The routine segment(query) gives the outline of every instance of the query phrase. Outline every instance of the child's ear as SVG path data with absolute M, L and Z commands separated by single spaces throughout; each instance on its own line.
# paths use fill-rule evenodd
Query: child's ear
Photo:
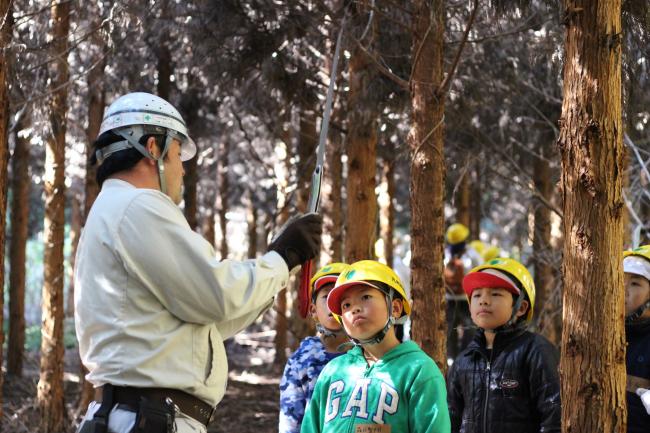
M 401 299 L 393 299 L 392 304 L 392 312 L 391 312 L 393 317 L 397 318 L 401 317 L 404 308 L 403 303 Z
M 309 307 L 309 312 L 311 317 L 314 321 L 318 321 L 318 319 L 316 313 L 316 307 L 314 303 L 311 303 Z
M 523 300 L 516 314 L 517 319 L 518 318 L 526 314 L 530 305 L 528 300 Z

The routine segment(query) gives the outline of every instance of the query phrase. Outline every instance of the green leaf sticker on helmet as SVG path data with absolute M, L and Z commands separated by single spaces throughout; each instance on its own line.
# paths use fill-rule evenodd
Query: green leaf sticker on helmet
M 490 261 L 487 263 L 490 265 L 497 265 L 502 263 L 502 260 L 496 259 L 494 259 Z
M 347 272 L 345 276 L 345 279 L 348 280 L 352 278 L 356 272 L 355 270 L 351 270 Z
M 150 121 L 151 120 L 151 116 L 148 114 L 147 113 L 144 117 L 145 122 L 146 121 Z
M 331 271 L 332 267 L 330 266 L 328 266 L 324 268 L 320 271 L 323 273 L 327 273 L 327 272 Z

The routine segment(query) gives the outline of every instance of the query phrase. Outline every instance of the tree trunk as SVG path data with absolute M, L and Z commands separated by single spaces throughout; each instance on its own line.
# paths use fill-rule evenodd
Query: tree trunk
M 81 200 L 80 193 L 79 195 L 74 190 L 71 196 L 70 223 L 70 235 L 71 251 L 69 259 L 71 271 L 69 273 L 69 288 L 66 300 L 66 317 L 74 318 L 74 291 L 75 287 L 74 282 L 74 274 L 73 270 L 75 266 L 76 253 L 81 231 L 82 225 Z
M 42 330 L 40 377 L 37 387 L 37 400 L 41 415 L 41 430 L 45 433 L 58 433 L 64 430 L 65 410 L 63 388 L 63 359 L 64 355 L 63 332 L 64 307 L 63 302 L 64 264 L 63 248 L 64 244 L 65 204 L 65 146 L 67 99 L 69 74 L 67 58 L 71 3 L 63 2 L 52 6 L 53 35 L 52 50 L 52 59 L 50 73 L 51 79 L 50 122 L 51 134 L 46 143 L 46 157 L 44 183 L 45 195 L 45 210 L 44 233 L 45 237 Z
M 483 182 L 478 165 L 478 161 L 473 164 L 472 175 L 472 182 L 470 194 L 471 194 L 470 207 L 470 215 L 469 222 L 470 236 L 474 239 L 480 239 L 480 225 L 482 217 L 482 203 L 481 199 L 482 195 L 481 186 L 481 182 Z
M 258 223 L 258 216 L 256 207 L 256 203 L 254 201 L 254 193 L 250 190 L 248 196 L 249 196 L 247 212 L 248 238 L 249 243 L 248 248 L 248 258 L 255 258 L 257 254 L 258 234 L 257 235 Z
M 377 71 L 368 56 L 356 45 L 352 50 L 348 71 L 349 75 L 349 83 L 348 106 L 355 108 L 348 111 L 348 129 L 347 146 L 348 166 L 347 189 L 347 222 L 355 222 L 346 226 L 345 258 L 348 263 L 374 258 L 373 250 L 376 237 L 377 213 L 377 201 L 375 193 L 376 177 L 377 119 L 378 115 L 370 86 L 377 77 Z M 357 3 L 355 20 L 359 25 L 361 21 L 367 21 L 366 15 L 368 11 L 367 2 Z M 373 25 L 369 38 L 373 40 L 375 31 Z
M 470 196 L 471 192 L 470 185 L 471 170 L 467 170 L 462 176 L 457 193 L 456 202 L 456 222 L 460 223 L 469 228 L 471 226 L 470 209 Z M 473 236 L 477 235 L 471 234 Z
M 383 177 L 386 184 L 385 199 L 380 204 L 380 219 L 381 237 L 383 241 L 384 249 L 384 257 L 388 266 L 393 267 L 394 249 L 395 210 L 394 199 L 396 191 L 395 180 L 395 161 L 394 156 L 395 150 L 393 144 L 389 142 L 389 148 L 387 152 L 390 156 L 384 159 L 383 172 Z
M 409 143 L 411 151 L 411 181 L 410 200 L 412 217 L 411 264 L 411 294 L 413 299 L 412 326 L 412 338 L 432 357 L 444 374 L 447 368 L 446 355 L 446 304 L 443 280 L 444 202 L 445 168 L 443 150 L 444 128 L 443 124 L 444 102 L 437 90 L 442 80 L 443 70 L 444 2 L 440 0 L 430 2 L 418 0 L 413 2 L 413 39 L 412 50 L 413 66 L 411 88 L 412 126 L 409 136 Z
M 331 238 L 328 254 L 333 262 L 343 262 L 343 250 L 344 228 L 342 193 L 344 187 L 343 182 L 342 145 L 342 136 L 337 130 L 335 133 L 330 134 L 330 139 L 328 143 L 326 160 L 325 177 L 327 181 L 326 189 L 327 191 L 324 209 L 327 217 L 324 229 L 324 233 L 329 235 Z
M 229 182 L 229 174 L 228 163 L 230 151 L 230 143 L 228 138 L 224 137 L 223 141 L 220 146 L 217 171 L 218 183 L 217 203 L 216 204 L 220 231 L 219 248 L 221 260 L 227 259 L 229 252 L 227 238 L 227 223 L 226 214 L 228 210 Z
M 279 139 L 284 143 L 285 150 L 284 167 L 285 168 L 284 175 L 280 177 L 277 189 L 277 200 L 279 212 L 276 226 L 280 227 L 289 219 L 289 204 L 288 202 L 290 198 L 288 190 L 291 177 L 291 161 L 293 157 L 291 135 L 292 127 L 290 109 L 287 107 L 285 111 L 281 116 L 282 126 Z M 287 290 L 283 289 L 276 297 L 276 335 L 274 340 L 275 348 L 275 356 L 274 363 L 279 366 L 285 365 L 286 361 L 287 335 L 288 328 L 287 311 Z
M 7 196 L 7 168 L 9 155 L 8 142 L 8 129 L 10 113 L 8 91 L 10 75 L 8 70 L 9 62 L 7 56 L 9 50 L 4 49 L 0 54 L 0 253 L 1 263 L 4 263 L 4 254 Z M 0 0 L 0 47 L 8 47 L 11 41 L 13 21 L 13 12 L 11 0 Z M 0 323 L 3 323 L 4 316 L 4 265 L 0 267 L 0 282 L 3 282 L 0 288 Z M 2 369 L 0 368 L 0 421 L 3 417 L 2 408 L 2 398 L 3 376 Z M 0 332 L 0 348 L 4 346 L 4 332 Z M 2 350 L 0 350 L 0 366 L 2 365 Z
M 198 183 L 198 148 L 197 155 L 184 163 L 185 176 L 183 180 L 184 186 L 184 192 L 183 196 L 184 202 L 184 214 L 192 230 L 196 230 L 198 226 L 198 191 L 197 187 Z M 192 88 L 183 94 L 180 105 L 182 114 L 186 122 L 189 133 L 197 127 L 197 121 L 199 106 L 199 98 L 196 91 Z M 193 86 L 194 79 L 190 76 L 190 86 Z
M 551 233 L 551 211 L 547 205 L 538 199 L 534 199 L 533 257 L 533 265 L 535 278 L 536 298 L 534 317 L 541 318 L 541 313 L 545 308 L 547 298 L 552 287 L 553 279 L 553 270 L 551 265 L 553 253 L 550 243 Z M 538 150 L 541 157 L 535 158 L 533 175 L 535 187 L 539 194 L 550 204 L 552 198 L 552 184 L 550 163 L 547 158 L 547 152 L 543 150 L 551 143 L 545 139 L 551 137 L 543 136 L 543 144 Z
M 561 365 L 562 401 L 566 403 L 562 408 L 562 427 L 564 432 L 626 432 L 626 423 L 624 309 L 624 295 L 622 265 L 622 228 L 624 153 L 622 139 L 621 88 L 621 0 L 579 1 L 565 0 L 565 23 L 566 27 L 563 104 L 558 144 L 562 159 L 562 189 L 564 197 L 564 302 Z
M 29 138 L 17 136 L 22 129 L 23 118 L 20 125 L 16 128 L 14 152 L 12 156 L 12 172 L 11 187 L 12 191 L 11 214 L 10 262 L 9 295 L 9 332 L 7 356 L 7 373 L 22 377 L 25 337 L 25 294 L 26 260 L 26 247 L 28 235 L 29 196 L 30 186 L 29 167 L 30 149 Z

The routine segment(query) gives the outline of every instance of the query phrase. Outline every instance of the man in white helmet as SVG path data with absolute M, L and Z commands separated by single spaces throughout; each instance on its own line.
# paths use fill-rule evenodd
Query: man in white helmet
M 130 433 L 205 432 L 214 408 L 224 395 L 227 376 L 227 361 L 223 341 L 247 326 L 272 304 L 274 295 L 287 286 L 290 271 L 319 252 L 322 221 L 318 215 L 308 214 L 291 220 L 272 242 L 267 253 L 253 261 L 216 260 L 212 245 L 191 229 L 178 206 L 182 197 L 183 162 L 196 154 L 196 148 L 178 111 L 165 100 L 147 93 L 131 93 L 116 100 L 106 111 L 92 161 L 98 163 L 97 178 L 101 191 L 89 213 L 78 247 L 75 274 L 75 320 L 81 360 L 89 371 L 87 378 L 96 388 L 95 396 L 78 431 L 82 433 Z

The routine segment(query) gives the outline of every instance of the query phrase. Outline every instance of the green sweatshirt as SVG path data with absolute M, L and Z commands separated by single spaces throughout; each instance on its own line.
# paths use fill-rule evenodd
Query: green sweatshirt
M 320 374 L 302 424 L 301 433 L 354 433 L 358 432 L 427 433 L 450 433 L 450 421 L 447 405 L 445 381 L 436 364 L 411 340 L 394 347 L 372 366 L 368 366 L 360 347 L 355 347 L 346 354 L 330 361 Z M 373 424 L 388 424 L 391 429 L 374 429 L 369 427 Z

